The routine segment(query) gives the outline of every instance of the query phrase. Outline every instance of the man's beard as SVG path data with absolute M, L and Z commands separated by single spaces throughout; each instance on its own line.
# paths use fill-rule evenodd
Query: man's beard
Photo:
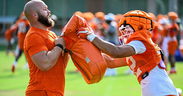
M 47 27 L 53 27 L 54 26 L 54 22 L 51 18 L 51 17 L 46 18 L 46 17 L 38 13 L 38 20 L 39 22 Z

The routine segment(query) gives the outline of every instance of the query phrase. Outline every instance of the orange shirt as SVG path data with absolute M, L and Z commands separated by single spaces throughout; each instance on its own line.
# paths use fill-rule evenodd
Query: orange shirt
M 159 36 L 161 36 L 160 31 L 160 26 L 161 26 L 158 22 L 154 22 L 154 28 L 152 32 L 152 39 L 154 43 L 159 44 L 159 41 L 161 37 Z
M 26 92 L 30 92 L 34 90 L 42 90 L 54 92 L 58 94 L 58 93 L 62 96 L 64 95 L 65 77 L 65 70 L 68 60 L 68 54 L 66 54 L 63 56 L 60 55 L 60 56 L 57 61 L 56 65 L 49 70 L 47 71 L 42 71 L 37 67 L 36 66 L 31 59 L 31 56 L 42 51 L 49 51 L 53 49 L 55 45 L 54 43 L 54 39 L 58 37 L 52 32 L 32 27 L 31 27 L 27 34 L 25 38 L 24 48 L 24 52 L 29 65 L 30 75 L 29 73 L 30 79 L 29 84 L 27 88 Z
M 168 33 L 169 31 L 168 35 L 171 37 L 176 37 L 178 34 L 179 28 L 178 24 L 174 23 L 173 24 L 169 26 L 169 30 Z
M 10 41 L 13 36 L 13 33 L 16 32 L 17 28 L 18 30 L 18 26 L 15 24 L 13 24 L 10 28 L 5 31 L 5 39 L 8 41 Z

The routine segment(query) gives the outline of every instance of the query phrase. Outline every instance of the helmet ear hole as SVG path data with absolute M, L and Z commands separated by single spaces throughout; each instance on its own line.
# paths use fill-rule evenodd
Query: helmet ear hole
M 142 24 L 141 26 L 140 24 L 138 27 L 138 30 L 142 30 L 143 28 Z

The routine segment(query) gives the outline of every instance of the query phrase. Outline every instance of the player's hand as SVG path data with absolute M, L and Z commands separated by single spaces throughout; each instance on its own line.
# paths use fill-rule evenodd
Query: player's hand
M 88 39 L 91 43 L 93 41 L 96 36 L 93 31 L 94 30 L 87 28 L 82 28 L 84 27 L 80 28 L 79 29 L 77 34 L 79 38 Z
M 65 46 L 65 42 L 63 38 L 61 37 L 57 38 L 55 40 L 55 45 L 60 44 L 63 46 L 63 50 L 61 51 L 62 57 L 64 54 Z
M 93 34 L 88 30 L 90 29 L 82 27 L 78 29 L 78 37 L 80 38 L 87 39 L 87 37 L 89 34 Z
M 55 40 L 55 45 L 59 44 L 63 45 L 64 48 L 65 46 L 65 42 L 63 38 L 61 37 L 57 38 Z

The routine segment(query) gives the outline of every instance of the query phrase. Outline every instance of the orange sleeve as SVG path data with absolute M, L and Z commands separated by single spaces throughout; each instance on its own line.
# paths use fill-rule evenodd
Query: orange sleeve
M 29 55 L 31 56 L 39 52 L 44 51 L 48 51 L 48 49 L 46 45 L 46 43 L 42 37 L 36 34 L 33 34 L 29 37 L 31 38 L 28 38 L 26 43 L 28 44 L 26 44 L 28 49 L 27 50 Z
M 13 36 L 13 32 L 16 32 L 17 28 L 17 26 L 15 24 L 13 25 L 8 29 L 5 31 L 5 37 L 7 41 L 11 40 L 12 36 Z
M 104 58 L 107 64 L 107 67 L 110 68 L 115 68 L 120 67 L 127 66 L 127 64 L 125 60 L 125 58 L 113 58 L 106 54 L 102 53 L 102 55 Z
M 5 39 L 8 41 L 10 41 L 12 36 L 10 33 L 11 33 L 10 30 L 11 29 L 7 29 L 5 32 Z

